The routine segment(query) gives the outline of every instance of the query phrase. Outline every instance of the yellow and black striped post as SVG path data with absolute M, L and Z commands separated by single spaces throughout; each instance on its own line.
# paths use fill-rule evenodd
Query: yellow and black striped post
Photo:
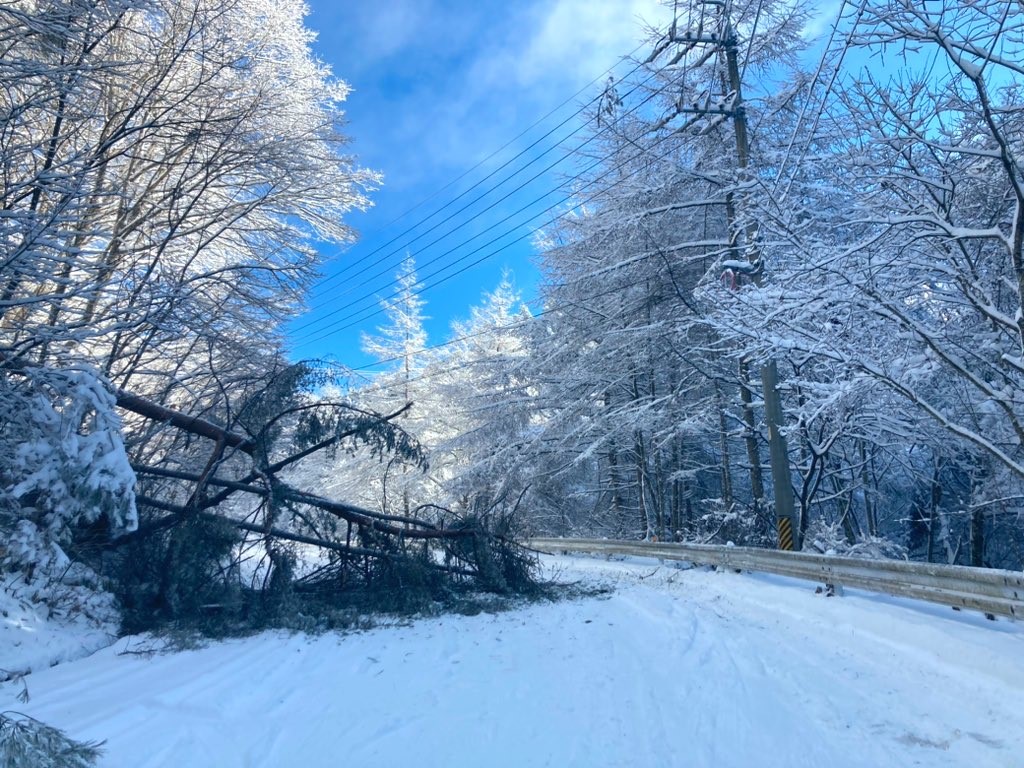
M 787 516 L 781 516 L 777 518 L 778 536 L 778 546 L 779 550 L 794 551 L 794 541 L 792 520 Z

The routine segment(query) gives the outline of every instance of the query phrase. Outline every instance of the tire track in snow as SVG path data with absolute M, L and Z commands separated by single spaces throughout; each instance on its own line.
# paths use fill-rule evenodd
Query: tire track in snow
M 681 600 L 694 600 L 705 612 L 726 623 L 745 623 L 746 631 L 722 632 L 718 648 L 706 650 L 700 664 L 718 681 L 741 680 L 724 693 L 739 703 L 737 710 L 747 712 L 742 703 L 752 689 L 769 702 L 751 729 L 737 728 L 737 739 L 774 730 L 779 745 L 798 744 L 789 764 L 803 763 L 810 758 L 834 764 L 837 743 L 850 765 L 1019 766 L 1024 747 L 1024 666 L 1019 663 L 1023 640 L 1019 626 L 1010 624 L 975 626 L 958 614 L 938 619 L 930 609 L 922 615 L 907 607 L 854 598 L 816 597 L 807 583 L 773 584 L 745 575 L 697 570 L 686 572 L 685 586 L 673 588 Z M 990 656 L 993 662 L 982 674 L 971 658 Z M 714 728 L 719 714 L 712 702 L 703 718 Z M 977 641 L 995 641 L 1001 653 L 993 653 Z M 610 562 L 608 572 L 631 567 Z M 753 740 L 748 739 L 747 753 L 758 753 Z M 602 571 L 602 566 L 592 562 L 582 567 Z M 916 647 L 914 638 L 933 648 Z M 767 642 L 751 642 L 760 633 Z M 849 630 L 853 643 L 841 635 Z

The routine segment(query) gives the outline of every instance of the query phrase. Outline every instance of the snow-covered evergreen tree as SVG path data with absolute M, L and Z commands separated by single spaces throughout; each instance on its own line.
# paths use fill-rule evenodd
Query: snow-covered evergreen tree
M 375 370 L 366 383 L 354 389 L 352 396 L 356 403 L 382 413 L 390 413 L 408 407 L 399 420 L 400 425 L 424 445 L 430 445 L 436 414 L 430 411 L 430 385 L 424 378 L 427 338 L 425 329 L 424 302 L 417 292 L 418 284 L 414 259 L 410 254 L 401 264 L 392 293 L 381 301 L 385 319 L 375 334 L 363 334 L 362 345 L 365 352 L 375 358 Z M 342 471 L 338 481 L 331 485 L 350 498 L 357 499 L 371 508 L 408 515 L 415 507 L 428 502 L 430 479 L 420 468 L 411 467 L 398 458 L 391 458 L 382 466 L 375 460 L 368 464 L 364 461 Z
M 433 450 L 435 464 L 442 461 L 446 503 L 465 511 L 485 510 L 522 491 L 528 481 L 523 475 L 519 458 L 532 413 L 532 397 L 522 369 L 528 350 L 526 336 L 531 317 L 509 275 L 506 271 L 496 289 L 484 294 L 480 303 L 470 309 L 469 320 L 452 323 L 452 341 L 436 352 L 428 370 L 438 394 L 447 407 L 446 422 L 450 430 Z

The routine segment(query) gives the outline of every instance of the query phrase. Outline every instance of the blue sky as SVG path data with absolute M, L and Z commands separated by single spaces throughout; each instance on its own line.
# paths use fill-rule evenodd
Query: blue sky
M 309 0 L 308 26 L 318 34 L 313 52 L 353 88 L 346 107 L 351 149 L 361 165 L 383 173 L 384 186 L 372 194 L 373 209 L 348 218 L 361 237 L 352 247 L 327 249 L 326 279 L 311 292 L 310 311 L 288 328 L 294 358 L 331 358 L 355 368 L 373 363 L 360 349 L 360 332 L 372 333 L 384 320 L 378 300 L 390 294 L 396 270 L 407 252 L 416 259 L 426 289 L 429 344 L 445 341 L 452 320 L 467 316 L 469 308 L 510 269 L 526 300 L 534 299 L 539 274 L 533 263 L 532 230 L 551 219 L 542 213 L 562 200 L 558 182 L 574 169 L 571 160 L 558 163 L 568 147 L 557 144 L 582 125 L 573 115 L 582 103 L 598 94 L 605 72 L 613 66 L 620 75 L 630 70 L 621 57 L 637 49 L 652 25 L 668 27 L 672 9 L 655 0 Z M 811 37 L 832 24 L 841 0 L 821 0 Z M 496 152 L 539 120 L 535 128 Z M 452 273 L 475 262 L 480 262 L 459 276 Z M 536 143 L 518 161 L 511 158 Z M 476 203 L 481 193 L 505 181 Z
M 572 170 L 568 161 L 542 174 L 566 152 L 554 144 L 580 126 L 575 118 L 516 161 L 408 234 L 398 237 L 571 116 L 582 102 L 598 93 L 595 85 L 475 170 L 471 169 L 633 51 L 644 36 L 644 24 L 664 23 L 668 13 L 656 0 L 319 0 L 308 0 L 311 12 L 306 24 L 319 34 L 314 53 L 354 88 L 346 107 L 351 148 L 361 164 L 384 174 L 384 186 L 372 195 L 375 206 L 367 213 L 351 214 L 348 222 L 360 232 L 359 243 L 343 250 L 328 249 L 327 279 L 310 296 L 311 311 L 290 326 L 292 354 L 297 358 L 330 357 L 354 367 L 372 362 L 359 349 L 360 331 L 372 332 L 385 318 L 369 315 L 380 306 L 376 297 L 388 295 L 397 265 L 408 251 L 417 259 L 422 277 L 462 257 L 461 263 L 426 280 L 435 283 L 459 268 L 487 256 L 478 266 L 425 292 L 430 344 L 445 340 L 451 320 L 468 315 L 468 308 L 499 281 L 503 267 L 511 270 L 526 299 L 534 297 L 538 272 L 532 264 L 531 229 L 544 223 L 545 217 L 529 218 L 557 202 L 559 174 Z M 428 230 L 533 159 L 537 161 L 484 198 L 433 230 Z M 402 214 L 431 196 L 422 206 L 400 218 Z M 469 170 L 460 182 L 437 192 Z M 454 229 L 449 236 L 432 245 L 432 241 Z

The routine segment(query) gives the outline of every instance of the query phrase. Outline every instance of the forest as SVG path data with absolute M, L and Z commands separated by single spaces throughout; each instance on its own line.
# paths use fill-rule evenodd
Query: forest
M 529 310 L 509 274 L 439 343 L 429 344 L 423 323 L 429 300 L 411 253 L 382 302 L 383 324 L 360 342 L 384 372 L 366 376 L 329 362 L 293 360 L 286 331 L 321 273 L 324 246 L 353 242 L 350 215 L 369 206 L 382 178 L 349 154 L 342 110 L 350 88 L 313 56 L 303 3 L 293 0 L 6 0 L 0 6 L 0 554 L 5 587 L 43 604 L 104 612 L 115 602 L 127 632 L 176 624 L 289 625 L 342 608 L 415 610 L 477 590 L 508 596 L 540 590 L 523 537 L 546 534 L 778 547 L 781 520 L 789 521 L 796 549 L 1008 569 L 1024 568 L 1024 6 L 1000 0 L 968 2 L 848 1 L 821 40 L 805 34 L 815 4 L 789 0 L 677 1 L 672 28 L 655 30 L 622 77 L 586 96 L 586 131 L 564 205 L 533 238 L 542 279 L 540 309 Z
M 495 287 L 442 344 L 428 345 L 423 325 L 426 298 L 412 259 L 406 260 L 384 305 L 387 321 L 363 346 L 389 371 L 351 387 L 351 398 L 381 412 L 414 403 L 401 422 L 429 451 L 426 472 L 388 471 L 369 478 L 358 463 L 310 465 L 306 476 L 372 508 L 438 503 L 455 510 L 487 509 L 499 499 L 520 499 L 518 516 L 531 532 L 777 546 L 777 518 L 790 517 L 800 546 L 816 551 L 1017 569 L 1023 565 L 1020 428 L 1022 218 L 1020 67 L 1022 11 L 1012 4 L 879 2 L 845 9 L 826 43 L 804 39 L 810 7 L 789 2 L 677 5 L 674 28 L 653 39 L 626 78 L 610 83 L 589 102 L 589 124 L 566 210 L 540 230 L 535 241 L 543 276 L 542 310 L 530 312 L 510 277 Z

